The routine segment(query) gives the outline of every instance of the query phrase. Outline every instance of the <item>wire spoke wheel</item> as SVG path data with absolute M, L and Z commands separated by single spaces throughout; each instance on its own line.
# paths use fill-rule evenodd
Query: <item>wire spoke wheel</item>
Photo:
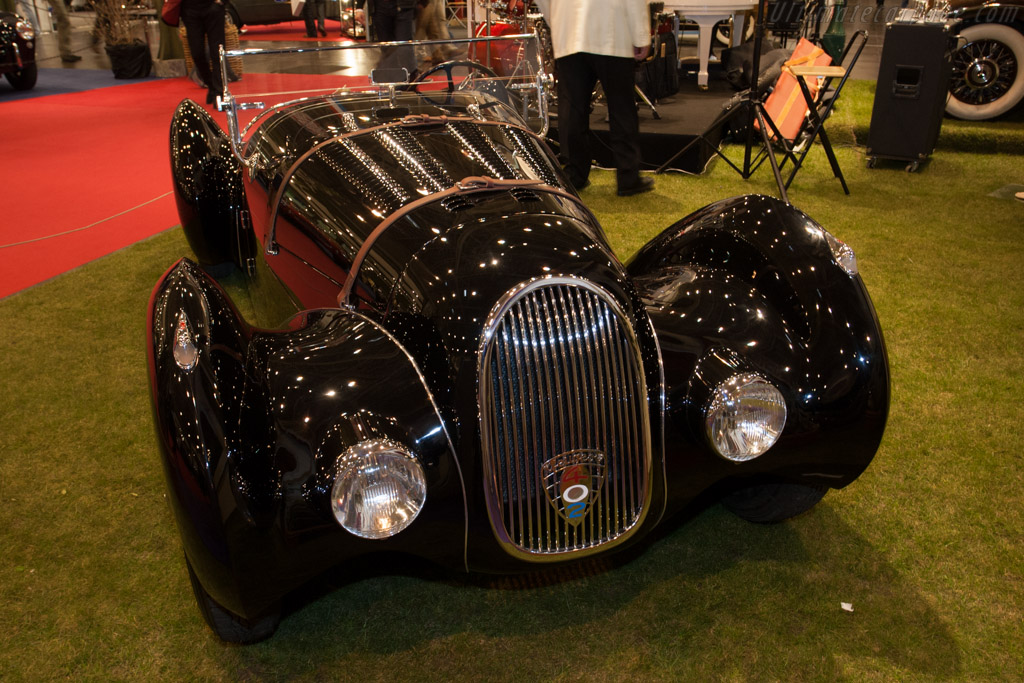
M 992 40 L 985 40 L 969 43 L 954 55 L 952 82 L 950 90 L 953 96 L 962 101 L 972 104 L 986 104 L 1005 96 L 1016 79 L 1018 64 L 1012 51 L 1005 44 Z
M 1024 99 L 1024 35 L 1010 26 L 997 24 L 976 24 L 961 31 L 960 36 L 966 43 L 952 55 L 948 98 L 946 106 L 947 113 L 958 118 L 970 120 L 983 120 L 997 117 L 1008 112 Z

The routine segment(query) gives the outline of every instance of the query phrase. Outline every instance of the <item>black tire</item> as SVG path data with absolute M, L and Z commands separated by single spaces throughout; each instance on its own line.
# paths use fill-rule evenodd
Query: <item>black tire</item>
M 767 524 L 778 523 L 796 516 L 811 509 L 821 500 L 827 491 L 827 487 L 820 487 L 786 483 L 766 483 L 741 489 L 726 496 L 722 501 L 724 506 L 742 519 L 755 523 Z
M 38 67 L 34 62 L 15 72 L 9 72 L 4 75 L 15 90 L 24 91 L 33 88 L 37 81 L 38 73 Z
M 1003 115 L 1018 105 L 1024 98 L 1024 35 L 1011 26 L 987 23 L 972 25 L 962 30 L 959 35 L 967 43 L 952 56 L 952 71 L 946 108 L 947 113 L 957 118 L 968 120 L 987 120 Z
M 246 620 L 220 606 L 203 588 L 187 558 L 186 563 L 193 592 L 199 609 L 208 625 L 220 639 L 226 642 L 241 644 L 251 644 L 267 639 L 275 633 L 280 622 L 280 614 L 276 612 L 254 620 Z
M 232 21 L 236 29 L 240 30 L 243 26 L 241 19 L 237 11 L 233 6 L 229 5 L 227 10 L 228 14 Z

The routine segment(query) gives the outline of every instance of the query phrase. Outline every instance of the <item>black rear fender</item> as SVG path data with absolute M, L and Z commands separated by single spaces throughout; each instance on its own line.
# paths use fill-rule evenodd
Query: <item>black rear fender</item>
M 231 264 L 246 269 L 255 252 L 255 242 L 249 226 L 249 217 L 242 184 L 241 164 L 233 154 L 229 139 L 207 111 L 191 100 L 185 100 L 179 106 L 173 118 L 170 133 L 170 146 L 174 192 L 180 220 L 188 241 L 200 264 L 206 269 Z

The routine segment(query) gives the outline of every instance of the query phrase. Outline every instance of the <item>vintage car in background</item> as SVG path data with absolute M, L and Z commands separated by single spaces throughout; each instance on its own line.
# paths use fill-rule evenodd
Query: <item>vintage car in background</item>
M 889 411 L 889 370 L 882 333 L 852 249 L 795 207 L 764 195 L 725 198 L 667 226 L 625 264 L 612 250 L 600 224 L 565 178 L 545 136 L 544 73 L 495 80 L 484 67 L 410 84 L 379 68 L 371 80 L 330 81 L 347 72 L 339 55 L 356 45 L 296 52 L 248 50 L 228 53 L 259 61 L 219 99 L 227 127 L 199 103 L 182 101 L 171 123 L 170 152 L 178 214 L 195 257 L 172 264 L 153 290 L 148 313 L 148 364 L 155 423 L 172 507 L 198 606 L 214 632 L 227 641 L 254 642 L 274 633 L 288 594 L 316 577 L 371 554 L 411 554 L 456 571 L 504 573 L 531 570 L 624 549 L 680 515 L 716 499 L 748 521 L 775 523 L 812 508 L 828 490 L 848 486 L 867 468 L 880 444 Z M 286 58 L 306 60 L 324 82 L 300 80 Z
M 952 56 L 952 72 L 946 112 L 958 118 L 970 120 L 981 120 L 994 118 L 1010 112 L 1024 100 L 1024 0 L 950 0 L 948 18 L 954 21 L 960 44 Z
M 31 25 L 16 14 L 0 11 L 0 71 L 15 90 L 28 90 L 35 86 L 38 74 L 38 67 L 35 60 L 35 32 Z

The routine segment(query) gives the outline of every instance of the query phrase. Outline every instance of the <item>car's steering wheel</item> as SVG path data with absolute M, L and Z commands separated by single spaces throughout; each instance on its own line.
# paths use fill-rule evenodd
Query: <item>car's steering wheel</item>
M 419 75 L 412 82 L 414 89 L 428 101 L 436 105 L 452 104 L 453 100 L 452 95 L 457 91 L 466 89 L 478 73 L 487 78 L 497 78 L 497 74 L 490 68 L 477 62 L 468 60 L 454 60 L 438 64 Z M 440 71 L 444 71 L 447 79 L 447 87 L 445 101 L 440 103 L 429 96 L 430 90 L 422 90 L 419 86 L 426 83 L 437 83 L 429 78 Z M 457 84 L 454 71 L 458 68 L 468 68 L 468 72 Z

